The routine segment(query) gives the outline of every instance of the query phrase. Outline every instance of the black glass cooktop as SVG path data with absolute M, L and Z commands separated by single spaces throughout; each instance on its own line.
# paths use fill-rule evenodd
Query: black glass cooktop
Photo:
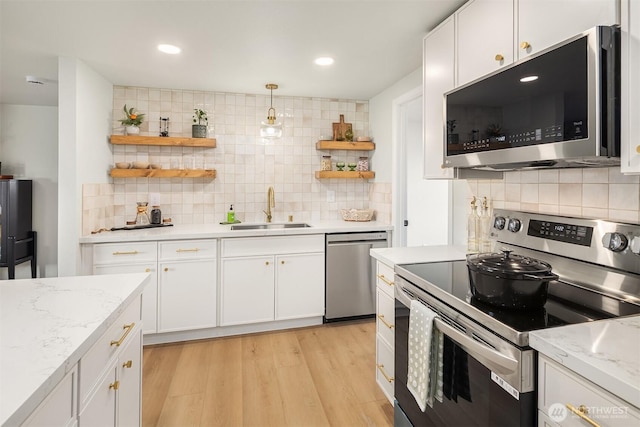
M 454 307 L 463 302 L 516 331 L 521 333 L 546 328 L 614 317 L 613 314 L 591 309 L 571 301 L 560 299 L 553 295 L 553 288 L 571 286 L 558 281 L 551 282 L 549 286 L 549 296 L 544 307 L 535 309 L 508 309 L 495 306 L 478 300 L 472 296 L 469 283 L 469 276 L 466 261 L 454 261 L 450 262 L 442 262 L 400 265 L 396 272 L 402 276 L 401 269 L 405 270 L 423 280 L 416 280 L 407 275 L 406 279 L 443 302 Z M 469 317 L 473 316 L 466 312 Z

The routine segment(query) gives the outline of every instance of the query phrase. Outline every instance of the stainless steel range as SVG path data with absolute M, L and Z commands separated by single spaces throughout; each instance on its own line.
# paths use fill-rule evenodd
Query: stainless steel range
M 496 209 L 493 216 L 491 234 L 494 251 L 517 254 L 520 259 L 529 259 L 549 264 L 558 280 L 548 280 L 545 305 L 527 309 L 503 308 L 498 304 L 488 303 L 471 292 L 471 275 L 466 261 L 458 261 L 400 265 L 395 268 L 396 325 L 395 388 L 397 426 L 408 421 L 415 426 L 536 426 L 536 352 L 528 346 L 529 331 L 640 313 L 640 226 L 599 220 L 554 216 Z M 407 388 L 407 364 L 408 330 L 411 300 L 418 300 L 438 314 L 434 326 L 444 333 L 443 367 L 443 399 L 422 412 Z

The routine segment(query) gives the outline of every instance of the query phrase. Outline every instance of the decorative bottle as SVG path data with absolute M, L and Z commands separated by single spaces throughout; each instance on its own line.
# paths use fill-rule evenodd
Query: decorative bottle
M 491 240 L 489 239 L 491 222 L 491 217 L 490 215 L 487 197 L 485 196 L 482 202 L 482 208 L 479 214 L 479 251 L 484 253 L 491 252 Z
M 467 253 L 479 253 L 479 242 L 478 238 L 479 232 L 479 219 L 476 202 L 476 197 L 474 196 L 471 202 L 471 211 L 468 217 L 467 226 Z

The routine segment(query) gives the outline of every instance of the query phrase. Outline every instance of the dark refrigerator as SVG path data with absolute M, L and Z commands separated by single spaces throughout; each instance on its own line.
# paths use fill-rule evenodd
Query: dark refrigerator
M 31 270 L 32 278 L 36 278 L 36 232 L 32 230 L 32 180 L 0 179 L 0 267 L 8 267 L 8 279 L 15 279 L 15 266 L 24 262 L 31 261 Z

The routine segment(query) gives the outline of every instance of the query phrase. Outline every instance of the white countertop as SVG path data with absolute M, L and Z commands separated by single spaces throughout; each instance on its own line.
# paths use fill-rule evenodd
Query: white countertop
M 171 227 L 165 227 L 135 230 L 108 231 L 81 237 L 78 241 L 83 244 L 114 242 L 170 240 L 234 237 L 267 236 L 334 233 L 370 231 L 391 231 L 394 226 L 374 221 L 366 222 L 352 222 L 336 220 L 337 221 L 328 221 L 306 222 L 311 227 L 286 229 L 238 230 L 231 230 L 231 225 L 207 224 L 175 225 Z M 297 223 L 305 221 L 293 221 Z
M 466 259 L 466 246 L 441 245 L 435 246 L 398 247 L 370 249 L 370 253 L 372 257 L 392 267 L 398 264 L 407 264 L 425 262 L 434 262 L 445 261 L 462 260 Z
M 529 332 L 529 345 L 550 358 L 638 408 L 640 408 L 640 316 L 634 316 L 614 319 L 609 319 Z
M 20 425 L 27 417 L 118 317 L 121 313 L 141 292 L 149 277 L 148 273 L 134 274 L 70 277 L 0 281 L 0 426 Z

